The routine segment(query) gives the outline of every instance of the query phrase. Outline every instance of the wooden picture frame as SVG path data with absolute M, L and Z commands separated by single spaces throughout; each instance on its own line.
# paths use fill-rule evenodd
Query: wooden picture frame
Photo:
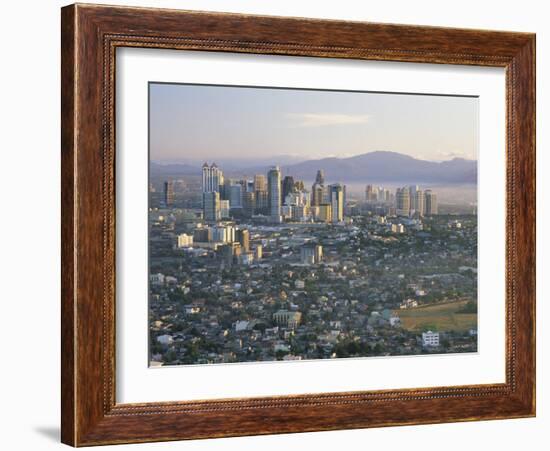
M 535 416 L 535 34 L 490 31 L 195 12 L 171 10 L 83 5 L 76 4 L 62 8 L 62 372 L 62 442 L 77 446 L 251 435 L 524 417 Z M 136 404 L 117 404 L 115 397 L 115 156 L 115 50 L 119 47 L 137 47 L 372 60 L 504 67 L 506 71 L 506 211 L 506 382 L 502 384 L 392 390 L 201 401 L 182 401 Z

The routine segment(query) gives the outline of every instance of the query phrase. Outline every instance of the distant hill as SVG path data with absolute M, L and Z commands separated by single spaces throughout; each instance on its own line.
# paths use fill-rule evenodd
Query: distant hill
M 414 158 L 410 156 L 394 152 L 384 151 L 376 151 L 356 156 L 347 158 L 327 158 L 316 160 L 311 160 L 282 168 L 284 172 L 289 173 L 299 178 L 312 179 L 318 169 L 324 170 L 327 180 L 339 180 L 343 182 L 358 181 L 416 183 L 477 183 L 477 161 L 458 158 L 442 162 L 433 162 Z
M 458 158 L 442 162 L 433 162 L 414 158 L 400 153 L 387 151 L 376 151 L 347 158 L 326 158 L 315 160 L 309 160 L 294 164 L 282 166 L 283 175 L 289 174 L 299 179 L 313 180 L 318 169 L 323 169 L 328 182 L 340 181 L 345 182 L 411 183 L 472 184 L 477 182 L 477 161 Z M 184 164 L 160 164 L 151 162 L 151 175 L 181 176 L 188 175 L 200 175 L 202 168 Z M 223 171 L 229 176 L 250 175 L 256 173 L 266 173 L 268 166 L 260 166 L 253 168 L 247 168 L 240 171 L 232 170 Z

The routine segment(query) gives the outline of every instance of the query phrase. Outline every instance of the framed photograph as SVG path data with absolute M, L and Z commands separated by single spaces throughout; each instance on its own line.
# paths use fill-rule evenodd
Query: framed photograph
M 76 4 L 62 10 L 62 442 L 78 446 L 526 417 L 535 416 L 535 38 L 534 34 Z

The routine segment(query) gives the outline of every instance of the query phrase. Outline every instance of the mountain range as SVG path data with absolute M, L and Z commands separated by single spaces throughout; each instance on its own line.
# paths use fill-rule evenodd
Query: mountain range
M 477 161 L 458 158 L 441 162 L 426 161 L 396 152 L 386 151 L 375 151 L 347 158 L 338 158 L 334 157 L 311 160 L 288 164 L 280 164 L 283 175 L 289 174 L 295 178 L 310 181 L 314 179 L 317 170 L 322 169 L 328 182 L 344 182 L 411 183 L 475 184 L 477 180 Z M 150 170 L 151 176 L 169 176 L 174 177 L 188 175 L 201 175 L 201 167 L 187 164 L 163 164 L 151 162 Z M 249 176 L 259 173 L 266 173 L 269 167 L 264 165 L 249 167 L 240 170 L 234 169 L 226 170 L 220 165 L 225 175 L 230 177 Z

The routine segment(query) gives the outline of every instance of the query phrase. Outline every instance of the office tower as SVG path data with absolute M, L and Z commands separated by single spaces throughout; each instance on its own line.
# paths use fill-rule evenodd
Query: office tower
M 285 176 L 282 183 L 282 198 L 283 204 L 286 200 L 286 198 L 290 193 L 294 192 L 295 185 L 294 178 L 291 176 Z
M 416 193 L 419 189 L 418 185 L 410 185 L 408 189 L 409 189 L 409 194 L 410 210 L 409 215 L 413 215 L 416 211 L 415 207 L 415 203 Z
M 169 207 L 173 205 L 174 201 L 174 185 L 172 180 L 169 180 L 164 182 L 163 200 L 166 207 Z
M 291 208 L 291 217 L 293 220 L 300 221 L 300 222 L 306 220 L 308 216 L 309 212 L 309 208 L 305 205 L 293 205 L 289 208 Z
M 324 201 L 324 190 L 322 185 L 315 183 L 312 187 L 312 194 L 311 205 L 316 206 L 317 206 L 321 205 Z
M 235 226 L 231 225 L 227 225 L 225 227 L 227 236 L 227 240 L 230 244 L 231 243 L 236 241 L 236 230 Z
M 329 185 L 329 194 L 331 207 L 332 217 L 332 221 L 334 223 L 343 221 L 344 215 L 343 216 L 344 204 L 344 187 L 340 184 Z
M 397 188 L 396 193 L 396 214 L 399 216 L 409 216 L 410 210 L 410 200 L 409 189 L 405 187 L 401 188 Z
M 426 190 L 424 194 L 425 194 L 425 214 L 428 216 L 433 215 L 437 215 L 438 213 L 438 208 L 437 195 L 430 190 Z
M 224 182 L 223 173 L 217 166 L 215 162 L 209 167 L 207 163 L 205 162 L 202 167 L 202 192 L 220 192 L 220 187 Z
M 323 254 L 322 246 L 317 244 L 304 244 L 300 249 L 300 258 L 302 264 L 314 264 L 321 263 Z
M 242 192 L 242 185 L 238 183 L 234 183 L 229 185 L 229 190 L 228 195 L 231 209 L 238 208 L 242 208 L 242 201 L 243 197 Z
M 252 216 L 254 214 L 255 208 L 255 193 L 252 191 L 247 191 L 243 193 L 243 213 L 248 216 Z
M 324 185 L 325 180 L 324 177 L 324 171 L 320 169 L 317 172 L 316 176 L 315 183 L 319 185 Z
M 212 240 L 212 229 L 208 227 L 208 228 L 204 227 L 206 228 L 199 228 L 194 230 L 193 235 L 193 242 L 211 242 Z
M 261 244 L 257 244 L 254 250 L 254 259 L 257 260 L 257 261 L 262 259 L 263 255 L 263 247 Z
M 415 214 L 416 212 L 419 216 L 423 216 L 425 211 L 425 195 L 423 191 L 419 189 L 415 191 L 414 202 L 414 206 Z
M 243 252 L 249 252 L 250 248 L 250 235 L 248 230 L 246 229 L 237 229 L 235 232 L 235 238 L 240 244 L 241 248 Z
M 326 202 L 326 190 L 324 186 L 324 173 L 320 168 L 317 172 L 316 178 L 314 184 L 312 185 L 311 204 L 313 206 L 318 206 Z
M 332 221 L 332 209 L 331 204 L 325 203 L 318 206 L 318 218 L 320 221 L 328 223 Z
M 379 197 L 381 190 L 383 193 L 383 189 L 380 187 L 376 187 L 372 185 L 367 185 L 366 190 L 366 202 L 369 203 L 375 203 L 379 201 Z
M 258 174 L 254 176 L 254 182 L 253 180 L 254 187 L 254 191 L 267 191 L 267 184 L 266 177 L 262 174 Z
M 216 221 L 221 218 L 220 211 L 221 213 L 220 204 L 220 197 L 219 192 L 203 192 L 203 207 L 204 219 L 208 221 Z
M 259 190 L 255 192 L 256 212 L 259 214 L 267 214 L 268 210 L 268 194 L 267 190 Z
M 220 200 L 220 217 L 223 218 L 229 218 L 230 216 L 230 204 L 229 200 Z
M 268 200 L 270 216 L 274 222 L 281 222 L 281 173 L 279 167 L 275 166 L 270 169 L 268 173 Z
M 229 242 L 227 234 L 227 230 L 226 227 L 220 226 L 218 227 L 213 227 L 212 230 L 212 241 L 225 243 Z

